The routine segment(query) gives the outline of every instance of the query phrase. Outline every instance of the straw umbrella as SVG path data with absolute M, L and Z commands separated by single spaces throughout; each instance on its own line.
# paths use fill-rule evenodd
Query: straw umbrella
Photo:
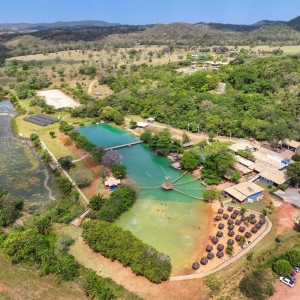
M 209 244 L 206 248 L 207 253 L 208 252 L 211 252 L 213 249 L 214 248 L 210 245 Z
M 200 261 L 200 262 L 202 265 L 206 265 L 208 262 L 207 258 L 203 257 Z
M 252 224 L 256 224 L 257 222 L 256 218 L 252 218 L 254 219 L 251 219 L 250 223 Z
M 227 214 L 223 214 L 223 219 L 228 219 L 229 217 L 229 215 Z
M 215 221 L 219 221 L 223 218 L 219 215 L 218 215 L 215 217 Z
M 222 258 L 224 255 L 225 254 L 221 251 L 219 251 L 218 253 L 217 251 L 217 256 L 218 258 Z
M 229 239 L 227 242 L 228 245 L 233 245 L 234 244 L 234 240 L 233 239 Z
M 230 219 L 236 219 L 237 217 L 237 215 L 233 213 L 230 217 L 232 218 Z
M 208 253 L 207 256 L 208 259 L 212 260 L 214 258 L 214 254 L 212 253 Z
M 243 232 L 247 229 L 243 226 L 240 226 L 239 228 L 239 232 Z
M 242 221 L 240 220 L 236 220 L 235 222 L 235 226 L 236 224 L 237 226 L 241 225 Z
M 258 229 L 261 229 L 262 225 L 259 223 L 258 223 L 254 226 Z
M 223 237 L 223 232 L 222 231 L 218 231 L 216 234 L 217 237 Z
M 201 265 L 197 262 L 195 262 L 192 264 L 192 268 L 195 270 L 198 270 L 200 266 Z
M 261 219 L 260 221 L 259 219 L 259 224 L 263 225 L 267 222 L 266 221 L 265 219 Z
M 229 225 L 228 228 L 229 231 L 231 231 L 236 227 L 233 225 Z
M 256 227 L 252 227 L 254 228 L 251 228 L 251 232 L 253 233 L 257 233 L 258 229 Z
M 220 230 L 224 229 L 225 225 L 223 223 L 219 223 L 218 225 L 218 229 L 222 229 Z
M 239 242 L 242 236 L 240 235 L 236 235 L 235 239 L 238 243 Z
M 237 210 L 237 209 L 233 211 L 234 214 L 239 215 L 240 214 L 240 210 Z
M 216 237 L 213 237 L 211 240 L 213 244 L 217 244 L 219 241 L 220 240 Z
M 254 214 L 250 214 L 250 218 L 253 219 L 255 218 L 255 215 Z
M 219 208 L 218 210 L 218 214 L 223 214 L 224 210 L 225 209 Z
M 233 210 L 233 207 L 232 206 L 228 206 L 227 210 L 230 212 L 234 211 Z
M 253 235 L 249 232 L 246 232 L 244 236 L 247 238 L 249 238 Z
M 229 225 L 233 225 L 234 223 L 234 221 L 230 219 L 229 219 L 227 223 Z
M 228 234 L 229 237 L 233 237 L 235 234 L 235 232 L 233 231 L 229 231 Z
M 241 218 L 241 221 L 244 222 L 247 220 L 247 217 L 243 215 Z
M 218 252 L 219 251 L 223 251 L 224 249 L 224 245 L 223 244 L 219 244 L 217 247 Z

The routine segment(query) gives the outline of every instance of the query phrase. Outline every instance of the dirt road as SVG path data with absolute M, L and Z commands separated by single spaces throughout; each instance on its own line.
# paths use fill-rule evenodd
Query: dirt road
M 275 284 L 276 294 L 269 298 L 269 300 L 284 300 L 282 299 L 290 300 L 299 300 L 300 298 L 300 285 L 299 280 L 300 276 L 298 274 L 297 277 L 298 281 L 297 282 L 292 288 L 287 286 L 279 281 Z

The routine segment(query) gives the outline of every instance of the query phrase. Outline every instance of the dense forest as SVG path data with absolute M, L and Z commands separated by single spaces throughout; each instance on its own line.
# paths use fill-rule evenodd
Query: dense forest
M 293 56 L 272 57 L 257 59 L 240 56 L 229 65 L 212 72 L 196 72 L 192 75 L 183 76 L 174 69 L 172 65 L 155 67 L 144 65 L 134 68 L 127 74 L 108 75 L 100 80 L 108 85 L 116 93 L 106 98 L 102 105 L 111 106 L 125 114 L 137 114 L 143 117 L 153 116 L 160 122 L 184 129 L 190 128 L 194 133 L 198 130 L 209 133 L 228 135 L 240 137 L 252 137 L 262 140 L 276 141 L 284 137 L 300 138 L 299 120 L 300 116 L 299 89 L 300 79 L 299 73 L 300 69 L 299 56 Z M 228 90 L 224 93 L 217 93 L 213 91 L 220 82 L 225 82 Z

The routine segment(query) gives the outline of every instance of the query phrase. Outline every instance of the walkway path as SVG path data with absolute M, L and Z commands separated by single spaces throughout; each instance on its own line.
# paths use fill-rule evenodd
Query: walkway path
M 97 78 L 96 80 L 94 80 L 91 82 L 90 83 L 88 87 L 88 94 L 91 95 L 93 94 L 93 85 L 97 82 Z
M 88 198 L 87 198 L 81 190 L 76 184 L 67 172 L 66 170 L 62 169 L 61 169 L 64 174 L 69 180 L 85 202 L 88 204 L 89 202 Z M 48 151 L 48 152 L 51 156 L 54 162 L 58 165 L 60 165 L 59 164 L 55 156 L 54 155 L 42 140 L 40 139 L 42 147 Z
M 267 227 L 264 232 L 253 241 L 250 245 L 245 248 L 235 256 L 232 258 L 226 261 L 214 269 L 206 272 L 195 274 L 176 276 L 170 277 L 169 281 L 175 281 L 188 280 L 193 279 L 202 278 L 217 272 L 228 266 L 239 259 L 247 253 L 257 245 L 270 231 L 272 227 L 272 224 L 270 220 L 266 217 L 267 225 Z M 251 212 L 257 214 L 257 212 L 252 210 L 247 209 L 248 212 Z M 238 207 L 235 208 L 239 209 Z
M 71 221 L 70 224 L 76 227 L 80 227 L 82 222 L 82 221 L 85 217 L 90 211 L 92 209 L 88 208 L 87 210 L 78 217 Z
M 80 161 L 91 155 L 90 153 L 87 153 L 81 156 L 81 157 L 77 159 L 72 161 L 72 163 L 75 163 Z

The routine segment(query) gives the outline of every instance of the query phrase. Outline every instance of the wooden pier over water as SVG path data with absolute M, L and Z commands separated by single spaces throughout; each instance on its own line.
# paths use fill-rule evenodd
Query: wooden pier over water
M 141 140 L 134 142 L 120 145 L 114 146 L 113 147 L 105 148 L 106 151 L 111 150 L 119 149 L 122 148 L 127 147 L 131 147 L 131 146 L 143 143 L 143 141 Z

